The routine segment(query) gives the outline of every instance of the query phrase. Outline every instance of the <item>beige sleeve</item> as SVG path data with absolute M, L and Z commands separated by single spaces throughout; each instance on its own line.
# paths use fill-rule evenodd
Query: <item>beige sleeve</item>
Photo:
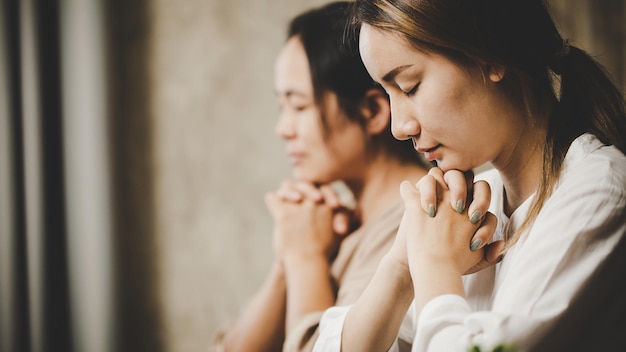
M 304 316 L 287 337 L 283 346 L 283 352 L 297 352 L 312 351 L 318 332 L 318 326 L 322 316 L 323 312 L 314 312 Z

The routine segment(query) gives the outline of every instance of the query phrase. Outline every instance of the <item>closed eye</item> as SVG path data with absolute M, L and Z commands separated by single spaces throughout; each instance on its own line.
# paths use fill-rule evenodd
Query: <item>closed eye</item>
M 409 97 L 413 96 L 416 92 L 419 86 L 419 84 L 416 84 L 414 87 L 407 91 L 402 91 L 405 96 Z
M 293 109 L 298 112 L 302 112 L 308 109 L 308 108 L 312 106 L 309 104 L 305 104 L 307 105 L 295 105 L 294 104 Z

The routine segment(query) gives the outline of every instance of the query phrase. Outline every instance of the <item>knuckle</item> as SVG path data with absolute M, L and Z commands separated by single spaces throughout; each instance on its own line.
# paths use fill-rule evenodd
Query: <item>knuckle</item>
M 437 176 L 443 176 L 443 171 L 438 167 L 432 167 L 434 168 L 430 168 L 428 172 L 428 175 Z

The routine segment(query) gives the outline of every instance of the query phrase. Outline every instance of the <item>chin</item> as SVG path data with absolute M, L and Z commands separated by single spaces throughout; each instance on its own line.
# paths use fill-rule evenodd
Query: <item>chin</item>
M 319 168 L 307 168 L 295 167 L 292 172 L 292 176 L 294 180 L 302 181 L 317 184 L 324 184 L 329 183 L 337 179 L 338 174 L 332 170 L 325 169 Z
M 436 163 L 439 168 L 444 172 L 446 172 L 452 170 L 458 170 L 462 172 L 467 172 L 465 171 L 473 170 L 473 167 L 467 165 L 462 163 L 450 163 L 440 160 L 435 160 Z
M 295 180 L 306 182 L 315 183 L 320 183 L 320 176 L 309 173 L 303 172 L 294 171 L 292 175 Z

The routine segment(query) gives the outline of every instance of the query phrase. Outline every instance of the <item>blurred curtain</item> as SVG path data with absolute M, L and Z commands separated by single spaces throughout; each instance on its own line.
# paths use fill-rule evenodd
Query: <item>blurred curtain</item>
M 107 71 L 103 20 L 102 1 L 57 0 L 1 0 L 0 15 L 0 351 L 112 351 L 115 344 L 112 258 L 112 220 L 109 195 L 111 187 L 107 117 Z

